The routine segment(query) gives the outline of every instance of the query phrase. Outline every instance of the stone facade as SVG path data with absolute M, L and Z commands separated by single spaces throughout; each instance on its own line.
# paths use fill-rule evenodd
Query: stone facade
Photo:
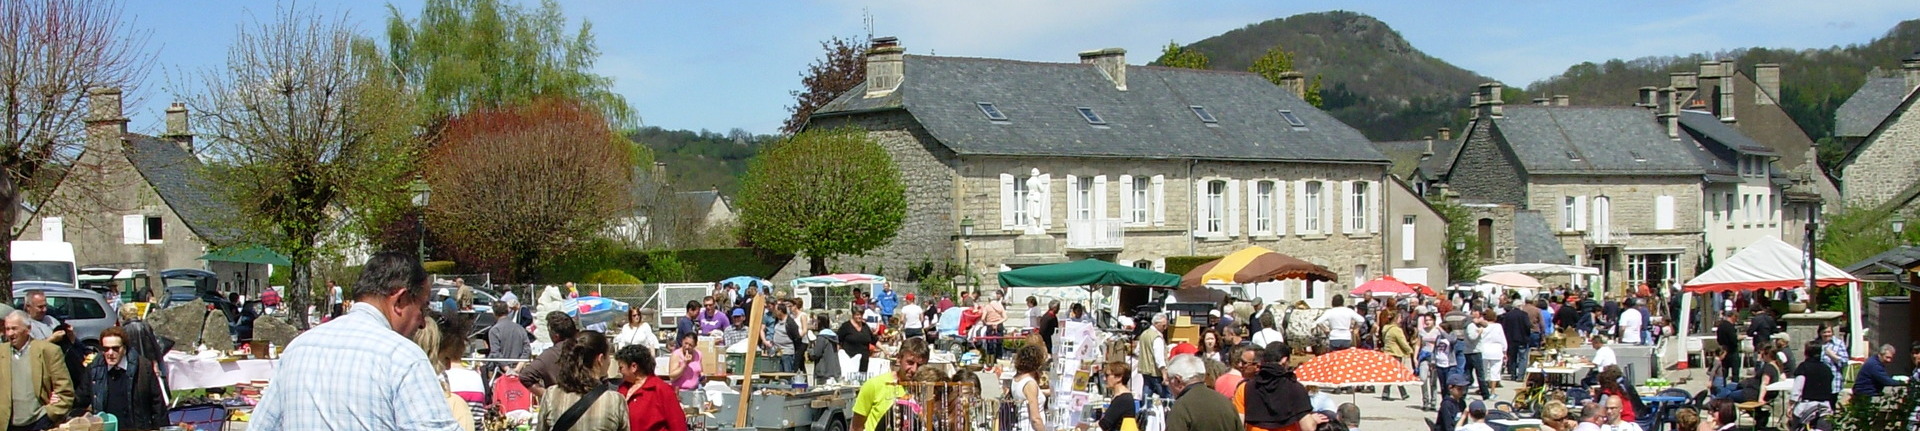
M 1843 164 L 1842 188 L 1847 206 L 1876 207 L 1904 194 L 1920 181 L 1920 143 L 1920 115 L 1913 111 L 1914 102 L 1910 97 L 1886 117 L 1880 128 L 1866 138 Z M 1902 204 L 1903 208 L 1913 206 L 1910 200 Z
M 1632 273 L 1631 256 L 1653 254 L 1672 255 L 1679 260 L 1674 273 L 1651 277 L 1672 282 L 1683 282 L 1694 277 L 1705 247 L 1702 217 L 1703 188 L 1698 178 L 1677 176 L 1535 176 L 1529 186 L 1530 206 L 1546 215 L 1567 253 L 1576 257 L 1576 264 L 1600 268 L 1604 272 L 1594 285 L 1605 286 L 1607 292 L 1620 293 L 1634 280 L 1649 277 Z M 1587 219 L 1584 228 L 1567 229 L 1563 223 L 1566 217 L 1564 201 L 1569 196 L 1586 200 Z M 1671 228 L 1659 229 L 1657 208 L 1662 195 L 1671 199 Z M 1614 236 L 1604 239 L 1596 238 L 1596 233 L 1607 230 Z M 1596 202 L 1605 197 L 1608 209 L 1602 212 Z
M 1165 257 L 1225 255 L 1255 244 L 1322 265 L 1341 275 L 1344 284 L 1389 273 L 1390 269 L 1410 265 L 1386 254 L 1387 228 L 1399 229 L 1398 213 L 1388 214 L 1381 180 L 1386 179 L 1386 164 L 1273 162 L 1073 157 L 960 156 L 935 141 L 905 110 L 894 111 L 830 118 L 813 127 L 861 126 L 892 155 L 907 187 L 907 219 L 893 242 L 864 256 L 849 256 L 831 261 L 829 267 L 837 271 L 882 273 L 897 277 L 904 269 L 926 264 L 958 264 L 977 274 L 983 288 L 998 287 L 994 273 L 1004 268 L 1001 263 L 1014 255 L 1014 239 L 1023 233 L 1023 226 L 1003 226 L 1002 175 L 1024 176 L 1036 169 L 1050 177 L 1048 194 L 1052 224 L 1046 231 L 1069 258 L 1095 258 L 1164 270 Z M 1069 177 L 1103 177 L 1107 184 L 1104 217 L 1123 220 L 1120 175 L 1162 178 L 1157 205 L 1149 222 L 1123 227 L 1122 248 L 1075 248 L 1067 241 Z M 1197 234 L 1196 181 L 1235 181 L 1236 193 L 1226 197 L 1239 212 L 1223 219 L 1237 224 L 1232 234 Z M 1247 206 L 1249 180 L 1278 180 L 1276 223 L 1281 232 L 1254 235 Z M 1326 181 L 1329 233 L 1312 233 L 1301 230 L 1296 221 L 1302 203 L 1295 192 L 1300 181 Z M 1348 200 L 1331 185 L 1365 181 L 1372 191 L 1368 229 L 1347 234 L 1341 227 L 1349 219 Z M 1443 259 L 1439 247 L 1443 240 L 1422 239 L 1417 265 Z M 805 276 L 806 262 L 798 258 L 782 270 L 778 277 Z M 963 219 L 974 220 L 974 234 L 963 242 L 957 236 Z M 1444 235 L 1443 227 L 1426 223 L 1417 229 Z M 1431 268 L 1430 273 L 1445 274 L 1444 264 Z M 1437 222 L 1438 217 L 1429 213 L 1423 218 Z
M 1447 186 L 1453 192 L 1457 193 L 1469 202 L 1521 205 L 1526 202 L 1526 174 L 1508 152 L 1501 150 L 1498 132 L 1492 121 L 1476 121 L 1471 125 L 1448 176 Z

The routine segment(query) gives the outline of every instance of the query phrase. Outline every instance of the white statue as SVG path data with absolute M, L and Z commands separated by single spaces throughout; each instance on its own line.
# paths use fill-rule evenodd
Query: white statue
M 1049 203 L 1047 185 L 1042 179 L 1039 170 L 1034 168 L 1026 182 L 1027 195 L 1026 200 L 1026 209 L 1027 219 L 1024 233 L 1030 235 L 1038 235 L 1045 234 L 1043 223 L 1046 207 Z

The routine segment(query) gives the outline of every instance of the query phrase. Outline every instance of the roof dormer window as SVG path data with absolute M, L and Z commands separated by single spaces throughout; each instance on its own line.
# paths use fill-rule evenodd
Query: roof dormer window
M 1077 108 L 1080 115 L 1091 125 L 1103 125 L 1108 124 L 1099 115 L 1094 112 L 1092 108 L 1084 107 Z
M 983 114 L 991 121 L 1007 121 L 1010 119 L 1006 115 L 996 108 L 993 103 L 983 102 L 978 102 L 977 105 Z
M 1213 124 L 1217 123 L 1217 119 L 1203 106 L 1197 105 L 1192 105 L 1188 108 L 1204 123 L 1209 124 Z
M 1291 127 L 1298 128 L 1306 128 L 1306 123 L 1294 113 L 1290 110 L 1279 110 L 1280 115 L 1288 122 Z

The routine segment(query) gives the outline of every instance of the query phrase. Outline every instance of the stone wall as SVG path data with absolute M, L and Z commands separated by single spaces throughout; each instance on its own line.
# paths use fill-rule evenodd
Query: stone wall
M 1511 155 L 1502 148 L 1504 140 L 1498 136 L 1498 129 L 1492 126 L 1493 122 L 1483 118 L 1474 122 L 1469 128 L 1463 145 L 1453 167 L 1448 174 L 1448 188 L 1469 202 L 1524 205 L 1526 201 L 1526 179 Z
M 954 158 L 951 152 L 939 144 L 903 110 L 864 115 L 822 118 L 815 121 L 814 128 L 829 128 L 851 125 L 869 130 L 869 136 L 886 149 L 899 169 L 908 202 L 905 220 L 892 241 L 864 256 L 846 256 L 829 260 L 828 268 L 840 272 L 880 273 L 895 278 L 904 278 L 910 268 L 930 265 L 937 269 L 959 260 L 958 245 L 951 237 L 959 232 L 959 219 L 953 211 L 956 200 L 953 188 L 954 171 L 951 164 Z M 776 278 L 787 279 L 809 275 L 807 257 L 799 256 L 780 271 Z
M 1884 203 L 1920 179 L 1920 115 L 1915 115 L 1911 105 L 1902 105 L 1907 109 L 1897 109 L 1885 121 L 1892 124 L 1886 124 L 1875 134 L 1868 137 L 1845 170 L 1841 187 L 1847 206 L 1876 206 Z

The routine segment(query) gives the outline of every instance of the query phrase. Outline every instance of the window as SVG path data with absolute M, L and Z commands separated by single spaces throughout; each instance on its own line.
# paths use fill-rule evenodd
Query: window
M 1493 234 L 1492 230 L 1493 222 L 1490 218 L 1482 218 L 1477 221 L 1476 234 L 1480 249 L 1480 256 L 1485 259 L 1494 257 L 1493 238 Z
M 1348 195 L 1350 201 L 1347 211 L 1347 219 L 1346 232 L 1351 233 L 1363 233 L 1368 231 L 1368 218 L 1371 211 L 1369 206 L 1370 198 L 1369 182 L 1361 181 L 1350 182 L 1351 191 Z
M 1647 285 L 1655 291 L 1660 291 L 1678 283 L 1680 255 L 1676 254 L 1633 254 L 1628 256 L 1628 275 L 1629 287 L 1636 288 L 1643 284 Z
M 1076 203 L 1073 216 L 1077 220 L 1089 220 L 1093 219 L 1094 197 L 1094 177 L 1078 177 L 1074 182 L 1074 198 Z
M 1710 212 L 1714 221 L 1720 221 L 1722 216 L 1721 212 L 1719 194 L 1715 192 L 1708 200 L 1708 204 L 1710 208 L 1709 212 Z
M 162 243 L 164 222 L 160 216 L 150 216 L 139 214 L 122 215 L 123 227 L 123 244 L 157 244 Z
M 1741 215 L 1741 220 L 1745 223 L 1751 224 L 1756 219 L 1754 212 L 1754 207 L 1753 196 L 1748 194 L 1742 194 L 1741 197 L 1742 208 Z
M 163 239 L 163 229 L 164 223 L 162 218 L 157 216 L 147 216 L 145 222 L 147 227 L 146 232 L 146 238 L 149 243 L 160 243 Z
M 1323 191 L 1323 181 L 1311 181 L 1306 183 L 1303 198 L 1304 204 L 1302 210 L 1305 214 L 1301 229 L 1307 232 L 1322 232 L 1321 223 Z
M 1006 115 L 996 108 L 993 103 L 981 102 L 976 104 L 983 114 L 991 121 L 1007 121 L 1010 119 Z
M 1255 186 L 1255 197 L 1251 210 L 1251 216 L 1253 224 L 1252 231 L 1256 234 L 1274 234 L 1273 214 L 1275 193 L 1275 183 L 1271 181 L 1256 181 Z
M 1562 212 L 1563 230 L 1570 231 L 1575 230 L 1575 220 L 1577 215 L 1576 206 L 1576 198 L 1573 196 L 1565 196 L 1563 199 L 1563 210 Z
M 1206 183 L 1206 197 L 1207 213 L 1204 221 L 1205 225 L 1205 232 L 1212 233 L 1219 233 L 1224 232 L 1224 216 L 1226 212 L 1227 181 L 1219 180 L 1213 180 Z
M 1094 112 L 1092 108 L 1084 107 L 1076 108 L 1080 114 L 1089 124 L 1096 125 L 1103 125 L 1107 124 L 1103 119 Z
M 1288 122 L 1291 127 L 1298 128 L 1302 128 L 1306 127 L 1306 123 L 1290 110 L 1280 110 L 1279 112 L 1282 117 Z
M 1212 124 L 1217 123 L 1217 119 L 1209 112 L 1208 112 L 1204 106 L 1196 105 L 1191 105 L 1190 109 L 1203 123 Z
M 1735 213 L 1739 208 L 1736 203 L 1736 197 L 1734 193 L 1723 193 L 1722 196 L 1724 203 L 1723 209 L 1727 214 L 1726 219 L 1730 225 L 1732 224 Z
M 1128 218 L 1127 223 L 1149 223 L 1148 205 L 1151 187 L 1150 178 L 1143 176 L 1132 178 L 1130 182 L 1131 186 L 1129 193 L 1131 197 L 1126 213 Z
M 1131 266 L 1135 268 L 1144 269 L 1152 269 L 1154 263 L 1150 260 L 1139 260 L 1132 262 Z
M 1011 202 L 1013 209 L 1012 214 L 1014 226 L 1027 226 L 1031 225 L 1033 209 L 1028 208 L 1028 197 L 1030 193 L 1028 186 L 1031 176 L 1014 176 L 1012 184 L 1012 197 Z
M 1400 236 L 1400 259 L 1404 261 L 1411 261 L 1415 260 L 1416 238 L 1416 216 L 1406 214 L 1403 218 Z

